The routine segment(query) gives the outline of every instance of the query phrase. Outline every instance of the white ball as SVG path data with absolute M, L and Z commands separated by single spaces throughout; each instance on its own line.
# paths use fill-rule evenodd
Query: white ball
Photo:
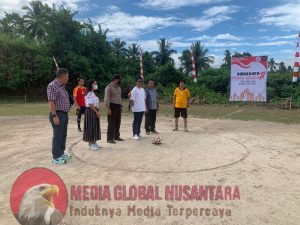
M 154 144 L 161 144 L 161 138 L 158 136 L 154 136 L 152 142 Z

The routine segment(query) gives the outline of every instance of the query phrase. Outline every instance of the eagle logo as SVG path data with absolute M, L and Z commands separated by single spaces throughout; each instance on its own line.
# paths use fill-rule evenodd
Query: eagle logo
M 67 195 L 64 183 L 62 181 L 54 172 L 45 168 L 35 168 L 27 171 L 18 177 L 13 186 L 11 194 L 11 207 L 16 218 L 21 225 L 58 225 L 63 219 L 67 206 Z M 28 180 L 29 176 L 31 180 Z M 39 174 L 39 176 L 35 175 Z

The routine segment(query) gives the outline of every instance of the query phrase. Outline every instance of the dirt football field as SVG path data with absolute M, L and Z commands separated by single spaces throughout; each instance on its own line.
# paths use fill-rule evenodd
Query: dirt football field
M 47 116 L 25 116 L 23 117 L 0 117 L 0 225 L 19 225 L 12 212 L 10 196 L 14 181 L 26 170 L 37 167 L 44 167 L 53 171 L 62 178 L 68 193 L 68 206 L 61 224 L 96 225 L 107 225 L 112 224 L 121 225 L 152 224 L 173 225 L 261 225 L 265 224 L 276 225 L 300 225 L 300 124 L 289 125 L 269 122 L 189 118 L 189 132 L 184 132 L 182 119 L 178 131 L 172 131 L 174 125 L 173 118 L 158 116 L 157 126 L 162 142 L 159 146 L 152 144 L 153 133 L 139 141 L 132 139 L 132 116 L 122 117 L 121 136 L 126 141 L 113 144 L 106 144 L 107 118 L 101 117 L 102 140 L 98 142 L 103 147 L 97 151 L 88 150 L 87 144 L 82 141 L 82 134 L 77 131 L 75 116 L 70 116 L 66 150 L 74 157 L 65 165 L 51 165 L 51 151 L 52 129 Z M 97 187 L 97 193 L 105 195 L 94 200 L 91 194 L 92 186 Z M 102 192 L 98 189 L 105 186 L 110 194 Z

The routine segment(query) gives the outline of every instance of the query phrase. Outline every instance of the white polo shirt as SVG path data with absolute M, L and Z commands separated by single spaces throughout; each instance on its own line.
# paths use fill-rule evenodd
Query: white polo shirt
M 89 91 L 85 97 L 85 99 L 86 107 L 90 107 L 90 104 L 92 104 L 97 108 L 99 109 L 99 99 L 92 90 L 91 92 L 90 90 L 90 93 Z
M 130 101 L 131 99 L 134 103 L 133 108 L 132 106 L 132 111 L 135 112 L 145 112 L 146 110 L 145 100 L 146 98 L 146 93 L 144 89 L 145 88 L 140 88 L 134 87 L 131 92 L 131 94 Z

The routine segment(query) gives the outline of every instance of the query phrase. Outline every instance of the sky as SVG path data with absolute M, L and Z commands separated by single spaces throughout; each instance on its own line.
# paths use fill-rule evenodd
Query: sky
M 288 65 L 293 66 L 296 47 L 297 37 L 300 30 L 300 0 L 67 0 L 43 0 L 49 4 L 63 5 L 77 12 L 76 16 L 77 20 L 85 22 L 90 18 L 95 25 L 100 24 L 104 29 L 108 28 L 108 39 L 120 38 L 128 44 L 135 43 L 141 45 L 143 51 L 158 51 L 157 41 L 161 38 L 165 38 L 172 43 L 172 48 L 178 51 L 173 57 L 178 67 L 180 62 L 178 58 L 183 50 L 190 48 L 191 44 L 196 41 L 201 41 L 209 51 L 208 55 L 215 56 L 215 63 L 211 66 L 218 67 L 223 63 L 224 51 L 228 48 L 232 53 L 239 52 L 250 52 L 253 56 L 266 55 L 270 58 L 274 58 L 276 62 L 284 61 Z M 0 0 L 0 18 L 4 16 L 4 12 L 22 12 L 21 7 L 28 4 L 29 0 Z

